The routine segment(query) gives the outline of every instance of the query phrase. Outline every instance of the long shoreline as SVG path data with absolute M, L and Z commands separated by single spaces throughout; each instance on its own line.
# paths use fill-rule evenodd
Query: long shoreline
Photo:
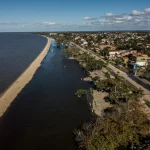
M 0 117 L 2 116 L 10 105 L 11 103 L 17 96 L 25 86 L 33 77 L 34 74 L 41 64 L 42 61 L 45 57 L 46 56 L 51 44 L 50 38 L 43 36 L 46 38 L 47 38 L 47 43 L 46 45 L 42 51 L 36 58 L 29 66 L 16 80 L 3 94 L 1 98 L 0 96 Z

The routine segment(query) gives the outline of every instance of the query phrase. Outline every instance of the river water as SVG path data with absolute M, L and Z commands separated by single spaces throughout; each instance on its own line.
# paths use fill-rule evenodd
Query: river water
M 69 60 L 65 58 L 62 54 L 60 49 L 56 47 L 56 41 L 52 39 L 52 45 L 47 55 L 38 69 L 33 78 L 21 92 L 11 105 L 0 121 L 0 150 L 78 150 L 78 148 L 75 144 L 73 137 L 73 130 L 78 127 L 84 122 L 89 119 L 90 115 L 90 111 L 88 105 L 86 101 L 79 99 L 74 95 L 77 89 L 82 88 L 89 89 L 90 85 L 80 80 L 80 78 L 85 76 L 84 72 L 75 60 Z
M 29 33 L 0 33 L 0 94 L 6 90 L 20 75 L 20 74 L 24 72 L 24 71 L 31 63 L 40 53 L 43 49 L 46 44 L 47 40 L 47 39 L 41 36 Z

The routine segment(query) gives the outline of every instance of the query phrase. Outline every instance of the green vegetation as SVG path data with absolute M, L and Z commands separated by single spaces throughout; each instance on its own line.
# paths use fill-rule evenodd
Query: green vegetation
M 137 102 L 143 95 L 143 91 L 140 89 L 136 89 L 130 86 L 118 75 L 114 78 L 111 78 L 109 73 L 107 71 L 105 74 L 106 79 L 102 80 L 98 77 L 92 78 L 96 85 L 97 90 L 105 91 L 109 94 L 105 100 L 112 104 L 112 105 L 104 110 L 103 116 L 99 117 L 98 116 L 92 119 L 91 121 L 84 124 L 81 129 L 75 131 L 76 139 L 81 149 L 90 150 L 113 150 L 117 149 L 121 146 L 127 147 L 128 145 L 136 147 L 136 148 L 143 147 L 148 150 L 149 144 L 142 142 L 146 136 L 150 136 L 149 132 L 150 128 L 150 124 L 147 114 L 144 113 L 142 105 Z
M 117 65 L 117 66 L 121 64 L 121 60 L 117 58 L 116 60 L 115 58 L 115 65 Z
M 146 100 L 145 101 L 146 104 L 149 108 L 150 106 L 150 101 Z
M 85 53 L 80 54 L 77 58 L 78 61 L 86 62 L 84 63 L 90 62 L 94 60 L 94 58 L 87 53 L 83 52 Z
M 79 51 L 78 48 L 72 47 L 68 47 L 62 51 L 63 54 L 68 56 L 69 57 L 77 57 L 79 55 Z
M 104 49 L 100 51 L 100 55 L 106 57 L 110 56 L 109 55 L 109 51 L 110 47 L 105 47 Z
M 98 70 L 102 69 L 102 67 L 105 67 L 105 63 L 103 61 L 97 60 L 93 60 L 88 62 L 87 62 L 85 70 L 86 68 L 87 71 L 91 71 Z
M 150 127 L 149 122 L 146 115 L 141 111 L 141 107 L 138 103 L 132 102 L 130 104 L 130 110 L 128 110 L 128 106 L 125 104 L 120 105 L 119 107 L 115 106 L 114 105 L 112 109 L 111 107 L 111 113 L 105 113 L 105 115 L 101 117 L 96 118 L 87 123 L 86 123 L 82 126 L 81 130 L 77 130 L 75 131 L 76 139 L 80 147 L 80 148 L 88 150 L 113 150 L 120 147 L 121 146 L 127 146 L 130 144 L 139 144 L 139 140 L 140 138 L 148 135 L 149 133 Z
M 95 83 L 100 81 L 100 77 L 96 76 L 93 78 L 92 77 L 92 81 Z
M 78 48 L 71 46 L 66 49 L 61 52 L 69 57 L 74 57 L 78 60 L 76 61 L 82 62 L 82 64 L 85 64 L 83 66 L 87 72 L 90 71 L 92 71 L 102 69 L 102 67 L 105 67 L 106 65 L 103 61 L 99 60 L 95 60 L 94 57 L 90 56 L 89 54 L 84 52 L 85 53 L 80 53 L 80 50 Z
M 77 95 L 78 97 L 85 96 L 87 95 L 87 90 L 83 89 L 78 89 L 80 90 L 76 90 L 78 91 L 74 94 Z
M 106 101 L 110 102 L 110 103 L 114 104 L 122 102 L 128 102 L 130 100 L 139 100 L 143 95 L 143 91 L 140 89 L 136 90 L 131 87 L 129 87 L 129 86 L 121 77 L 117 75 L 115 78 L 110 78 L 106 73 L 107 77 L 105 80 L 100 80 L 100 81 L 96 83 L 97 89 L 100 90 L 107 92 L 109 93 L 108 97 L 106 97 Z

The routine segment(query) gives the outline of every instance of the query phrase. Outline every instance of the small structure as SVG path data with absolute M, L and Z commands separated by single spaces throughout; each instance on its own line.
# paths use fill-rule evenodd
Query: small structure
M 123 60 L 124 64 L 126 64 L 127 65 L 129 58 L 125 56 L 124 55 Z
M 129 60 L 128 63 L 129 61 L 128 65 L 129 71 L 135 73 L 135 74 L 139 73 L 140 75 L 143 74 L 148 64 L 148 59 L 147 61 L 148 56 L 144 54 L 143 56 L 141 53 L 137 53 L 136 55 L 132 55 Z
M 148 44 L 147 43 L 146 48 L 150 49 L 150 44 Z
M 148 56 L 147 55 L 143 55 L 139 53 L 137 55 L 133 55 L 130 60 L 132 62 L 133 64 L 133 62 L 142 67 L 146 67 L 147 65 L 147 60 Z

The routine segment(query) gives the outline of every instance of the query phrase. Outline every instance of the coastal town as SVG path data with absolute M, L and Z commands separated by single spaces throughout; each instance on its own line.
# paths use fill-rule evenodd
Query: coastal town
M 150 80 L 150 33 L 132 32 L 115 32 L 113 33 L 106 32 L 102 33 L 73 33 L 61 34 L 50 33 L 50 35 L 57 35 L 59 38 L 59 40 L 65 39 L 69 41 L 73 42 L 83 48 L 93 52 L 99 55 L 99 56 L 103 56 L 105 59 L 109 60 L 109 62 L 114 64 L 121 68 L 125 71 L 128 71 L 136 75 L 141 76 L 147 79 L 148 80 Z

